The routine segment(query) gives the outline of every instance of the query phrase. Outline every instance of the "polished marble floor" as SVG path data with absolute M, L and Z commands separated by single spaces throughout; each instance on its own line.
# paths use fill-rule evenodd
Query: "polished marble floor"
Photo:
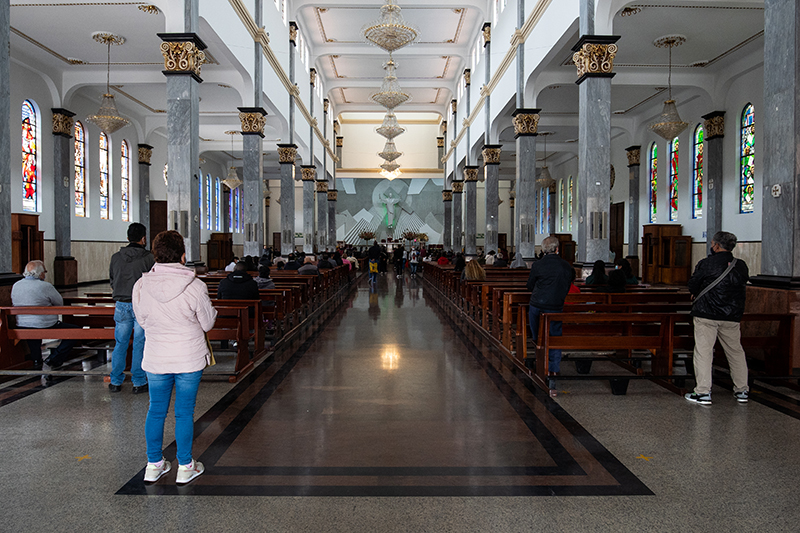
M 565 382 L 556 401 L 536 390 L 487 345 L 430 297 L 422 280 L 382 276 L 374 289 L 363 279 L 337 311 L 268 360 L 237 385 L 205 380 L 201 385 L 196 414 L 194 455 L 206 464 L 207 472 L 188 486 L 176 487 L 172 473 L 150 486 L 142 481 L 144 454 L 143 428 L 148 398 L 130 394 L 129 381 L 120 395 L 109 395 L 100 377 L 64 378 L 44 389 L 35 378 L 20 378 L 0 385 L 0 443 L 6 452 L 0 460 L 4 531 L 194 530 L 347 531 L 677 531 L 690 530 L 797 531 L 800 422 L 790 409 L 758 402 L 738 406 L 724 386 L 715 386 L 713 407 L 696 406 L 646 381 L 632 381 L 627 396 L 612 396 L 605 382 Z M 792 392 L 768 390 L 764 393 L 791 407 L 798 403 Z M 174 459 L 174 443 L 165 450 Z M 174 440 L 169 429 L 164 443 Z

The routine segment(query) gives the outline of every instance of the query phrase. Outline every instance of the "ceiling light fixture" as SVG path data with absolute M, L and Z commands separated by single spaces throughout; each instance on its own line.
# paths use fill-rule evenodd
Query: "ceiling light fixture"
M 389 140 L 393 139 L 406 131 L 405 128 L 401 127 L 398 122 L 395 114 L 391 111 L 388 111 L 384 118 L 381 126 L 375 130 L 379 135 L 383 136 Z
M 362 33 L 368 42 L 377 46 L 390 53 L 395 51 L 413 42 L 418 36 L 418 30 L 404 21 L 401 12 L 401 8 L 397 5 L 393 3 L 393 0 L 388 0 L 386 4 L 381 7 L 381 15 L 379 19 L 362 27 Z
M 378 153 L 379 156 L 388 162 L 394 161 L 403 155 L 403 153 L 396 150 L 396 146 L 393 140 L 388 140 L 385 144 L 383 151 Z
M 233 136 L 240 133 L 237 131 L 226 131 L 225 134 L 231 135 L 231 165 L 228 170 L 226 178 L 221 182 L 225 185 L 231 190 L 238 188 L 243 182 L 238 176 L 238 174 L 234 165 L 233 144 Z
M 390 59 L 382 66 L 386 72 L 380 91 L 372 94 L 370 97 L 371 100 L 391 111 L 396 107 L 410 100 L 411 96 L 407 93 L 403 92 L 399 85 L 395 72 L 396 65 L 390 55 Z
M 681 120 L 677 110 L 676 104 L 672 97 L 671 88 L 672 48 L 683 44 L 687 40 L 683 35 L 669 35 L 660 38 L 654 41 L 654 46 L 661 48 L 665 47 L 669 49 L 669 69 L 668 82 L 669 98 L 664 102 L 664 106 L 660 117 L 654 122 L 649 125 L 649 129 L 666 140 L 672 140 L 688 127 L 688 123 Z
M 89 116 L 86 120 L 96 125 L 103 131 L 109 134 L 113 133 L 125 126 L 129 125 L 129 120 L 121 117 L 115 103 L 115 97 L 110 91 L 110 51 L 111 45 L 121 46 L 125 41 L 125 38 L 108 32 L 96 32 L 92 34 L 92 38 L 99 43 L 107 45 L 107 77 L 106 92 L 102 95 L 100 108 L 96 114 Z
M 537 185 L 543 188 L 548 188 L 554 181 L 552 178 L 547 165 L 547 157 L 546 138 L 553 132 L 539 132 L 538 136 L 544 136 L 544 163 L 542 167 L 538 178 L 536 178 L 536 185 Z

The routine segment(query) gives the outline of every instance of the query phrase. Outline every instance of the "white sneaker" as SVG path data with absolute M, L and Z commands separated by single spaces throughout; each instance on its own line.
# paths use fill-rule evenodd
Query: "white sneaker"
M 189 465 L 179 465 L 178 469 L 176 482 L 179 484 L 184 484 L 190 482 L 204 472 L 204 468 L 203 464 L 193 459 Z
M 162 458 L 162 463 L 160 467 L 157 463 L 148 463 L 145 471 L 144 478 L 144 482 L 154 482 L 171 470 L 171 466 L 170 462 Z

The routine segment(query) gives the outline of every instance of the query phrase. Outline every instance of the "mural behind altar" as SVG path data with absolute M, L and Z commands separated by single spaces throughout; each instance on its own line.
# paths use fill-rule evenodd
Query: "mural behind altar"
M 442 244 L 444 211 L 441 192 L 443 184 L 443 179 L 402 179 L 388 180 L 341 178 L 336 180 L 338 193 L 336 222 L 337 230 L 337 240 L 352 244 L 365 244 L 358 236 L 363 231 L 375 232 L 377 240 L 398 238 L 407 230 L 428 234 L 429 244 Z

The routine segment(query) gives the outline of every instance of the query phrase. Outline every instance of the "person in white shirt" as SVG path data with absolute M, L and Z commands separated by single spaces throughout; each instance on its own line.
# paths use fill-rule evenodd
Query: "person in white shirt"
M 225 267 L 225 271 L 228 272 L 233 272 L 235 267 L 239 260 L 238 257 L 234 256 L 232 261 L 230 264 Z

